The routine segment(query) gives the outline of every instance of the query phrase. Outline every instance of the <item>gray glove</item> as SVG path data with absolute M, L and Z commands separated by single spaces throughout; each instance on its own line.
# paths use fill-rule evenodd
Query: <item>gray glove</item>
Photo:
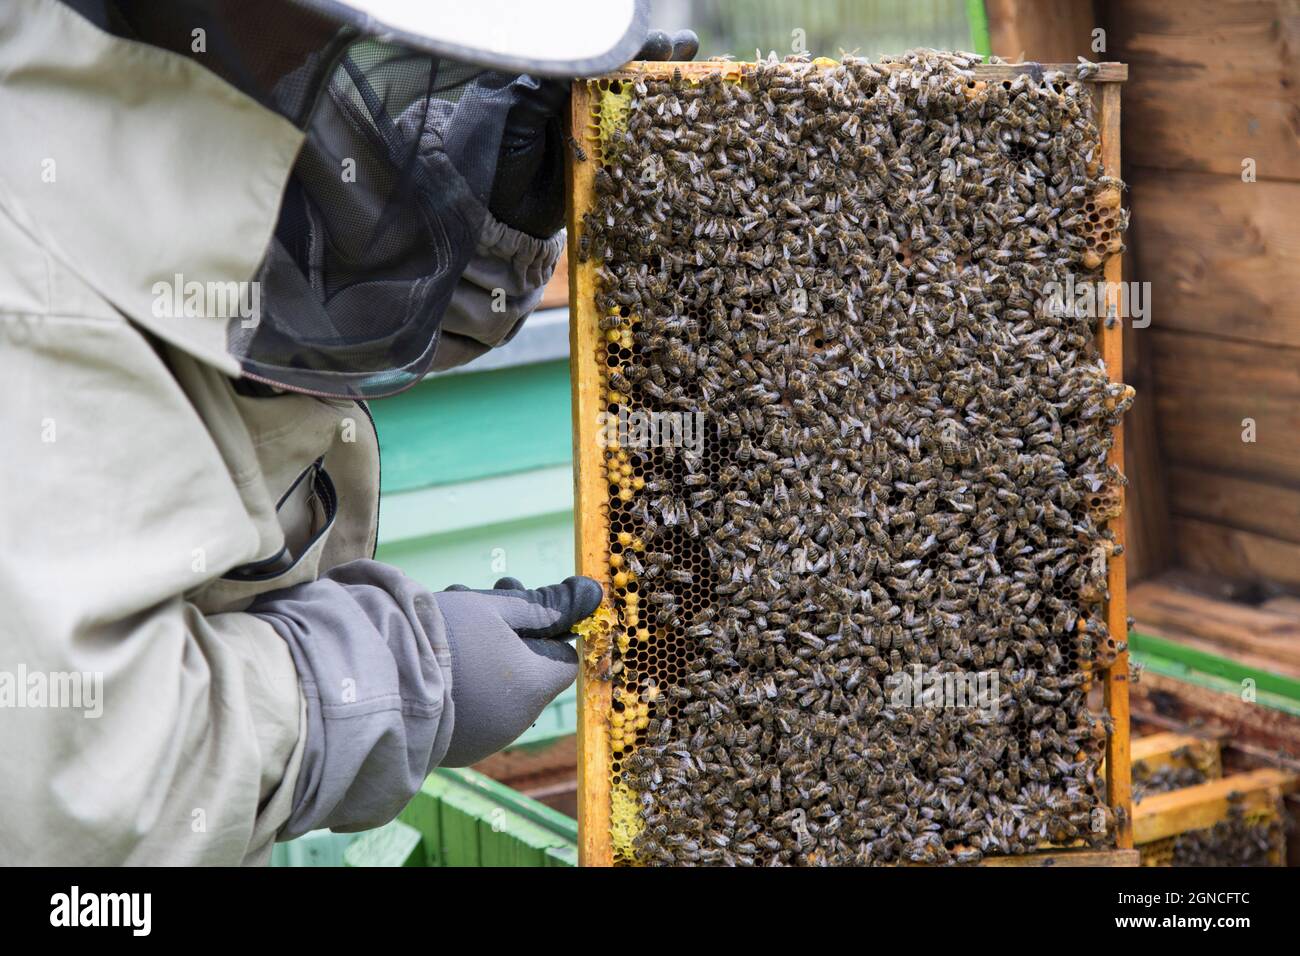
M 576 679 L 578 663 L 576 652 L 566 643 L 573 625 L 594 613 L 603 598 L 601 586 L 590 578 L 573 576 L 558 584 L 530 591 L 514 578 L 501 578 L 493 590 L 471 590 L 457 585 L 434 596 L 445 623 L 452 664 L 452 698 L 455 716 L 450 745 L 439 765 L 455 767 L 471 765 L 508 745 L 535 721 L 545 706 Z

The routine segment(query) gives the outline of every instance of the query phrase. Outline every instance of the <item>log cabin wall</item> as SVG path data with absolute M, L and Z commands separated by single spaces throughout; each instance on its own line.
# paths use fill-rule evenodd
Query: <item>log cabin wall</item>
M 1064 60 L 1078 55 L 1130 64 L 1123 90 L 1122 170 L 1132 214 L 1123 277 L 1152 283 L 1152 325 L 1143 329 L 1124 328 L 1124 377 L 1139 393 L 1125 423 L 1129 605 L 1141 637 L 1225 662 L 1232 673 L 1291 687 L 1300 675 L 1300 597 L 1272 594 L 1300 589 L 1300 65 L 1300 0 L 986 0 L 992 51 L 1009 59 Z M 1278 698 L 1264 706 L 1229 685 L 1170 677 L 1139 650 L 1138 657 L 1155 668 L 1135 683 L 1131 705 L 1135 719 L 1220 735 L 1250 767 L 1279 766 L 1300 773 L 1299 751 L 1300 719 Z M 1300 863 L 1300 793 L 1290 797 L 1292 866 Z M 1242 442 L 1243 419 L 1254 420 L 1256 442 Z M 1105 30 L 1106 50 L 1092 50 L 1093 29 Z M 1241 179 L 1246 159 L 1253 160 L 1255 182 Z
M 1156 396 L 1151 374 L 1150 339 L 1127 326 L 1124 335 L 1124 381 L 1137 389 L 1137 400 L 1125 419 L 1124 471 L 1130 482 L 1126 493 L 1127 570 L 1130 583 L 1155 575 L 1171 563 L 1171 539 L 1165 474 L 1161 463 L 1156 416 Z M 1079 56 L 1091 60 L 1123 60 L 1109 49 L 1096 50 L 1097 29 L 1103 30 L 1102 43 L 1106 43 L 1106 5 L 1089 0 L 985 0 L 992 53 L 1011 61 L 1072 62 Z M 1128 249 L 1124 257 L 1123 270 L 1126 280 L 1140 279 L 1132 250 L 1141 225 L 1133 222 L 1125 238 Z M 1123 151 L 1122 174 L 1128 179 L 1129 139 L 1142 133 L 1126 120 L 1122 138 Z M 1121 95 L 1128 101 L 1127 83 Z
M 1123 90 L 1123 170 L 1132 216 L 1124 278 L 1151 283 L 1151 326 L 1143 329 L 1125 328 L 1125 378 L 1139 394 L 1125 424 L 1130 582 L 1141 580 L 1171 565 L 1253 584 L 1257 592 L 1300 587 L 1300 0 L 986 0 L 993 52 L 1008 59 L 1065 60 L 1078 56 L 1129 63 L 1130 77 Z M 1093 30 L 1104 29 L 1105 50 L 1093 50 Z M 1243 163 L 1252 159 L 1255 182 L 1243 182 Z M 1254 423 L 1255 442 L 1242 441 L 1247 418 Z
M 1110 0 L 1099 8 L 1109 36 L 1106 57 L 1130 63 L 1130 79 L 1124 90 L 1124 177 L 1130 186 L 1136 278 L 1152 283 L 1152 325 L 1131 333 L 1139 363 L 1137 387 L 1154 397 L 1156 436 L 1167 492 L 1171 552 L 1177 565 L 1220 576 L 1300 588 L 1300 85 L 1300 2 L 1293 0 Z M 1255 423 L 1255 442 L 1242 441 L 1247 418 Z M 1243 167 L 1253 160 L 1255 182 L 1243 182 Z

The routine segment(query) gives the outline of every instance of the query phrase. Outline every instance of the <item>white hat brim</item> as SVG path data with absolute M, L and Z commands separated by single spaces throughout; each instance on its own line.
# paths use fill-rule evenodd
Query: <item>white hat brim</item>
M 465 62 L 506 70 L 553 76 L 590 76 L 610 71 L 633 59 L 648 32 L 648 0 L 460 0 L 348 0 L 344 3 L 318 1 L 312 4 L 342 16 L 370 35 Z

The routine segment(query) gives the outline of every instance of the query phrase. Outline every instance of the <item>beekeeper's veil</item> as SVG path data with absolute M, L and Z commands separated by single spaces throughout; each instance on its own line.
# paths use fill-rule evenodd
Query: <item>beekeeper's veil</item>
M 225 347 L 245 375 L 285 387 L 323 394 L 364 398 L 399 391 L 428 371 L 437 344 L 441 318 L 481 233 L 513 83 L 531 82 L 519 74 L 570 76 L 604 72 L 632 58 L 645 36 L 645 0 L 357 0 L 349 4 L 316 0 L 64 0 L 101 30 L 194 60 L 245 95 L 292 123 L 305 137 L 284 190 L 274 234 L 255 278 L 259 291 L 256 321 L 237 313 L 226 324 Z

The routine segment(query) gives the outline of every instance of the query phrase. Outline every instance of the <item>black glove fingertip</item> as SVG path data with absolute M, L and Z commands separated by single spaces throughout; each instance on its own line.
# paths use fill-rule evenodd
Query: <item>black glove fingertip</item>
M 573 589 L 573 623 L 577 623 L 593 614 L 600 605 L 604 597 L 603 589 L 599 583 L 589 577 L 581 576 L 572 576 L 563 583 Z
M 686 29 L 675 32 L 671 39 L 671 60 L 676 61 L 692 61 L 697 54 L 700 44 L 698 36 L 694 31 Z
M 637 57 L 639 59 L 649 61 L 666 61 L 671 57 L 673 48 L 672 40 L 667 33 L 661 30 L 654 30 L 649 33 Z
M 493 586 L 493 590 L 526 590 L 524 584 L 516 578 L 509 576 L 503 576 Z

